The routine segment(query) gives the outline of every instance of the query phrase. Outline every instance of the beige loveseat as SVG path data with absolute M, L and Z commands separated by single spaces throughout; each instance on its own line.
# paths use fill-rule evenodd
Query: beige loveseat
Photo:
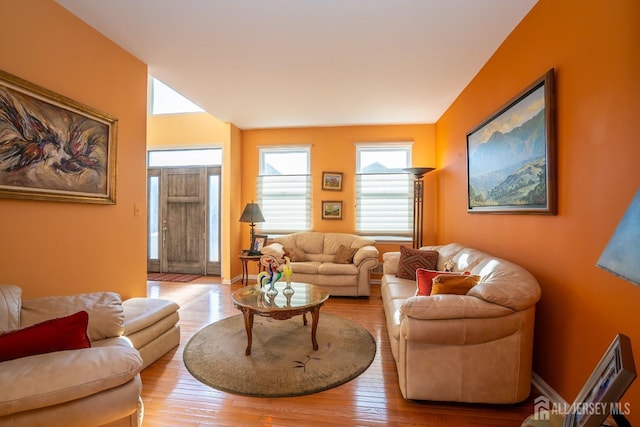
M 177 311 L 178 305 L 172 301 L 160 299 L 133 299 L 123 303 L 119 295 L 111 292 L 99 292 L 65 296 L 22 299 L 21 287 L 13 285 L 0 285 L 0 334 L 20 329 L 52 319 L 64 317 L 83 310 L 88 313 L 87 335 L 92 347 L 30 355 L 0 362 L 0 427 L 37 426 L 140 426 L 143 418 L 140 370 L 179 343 L 179 333 Z M 132 340 L 122 334 L 129 332 Z
M 292 256 L 292 281 L 303 282 L 321 286 L 334 296 L 370 296 L 370 271 L 378 265 L 378 250 L 373 246 L 375 241 L 352 234 L 343 233 L 299 232 L 275 238 L 271 244 L 262 248 L 262 253 L 281 259 L 286 251 Z M 343 253 L 351 248 L 351 257 L 347 256 L 346 263 L 336 263 L 336 255 L 339 250 Z
M 396 362 L 401 392 L 406 399 L 486 403 L 514 403 L 526 399 L 530 392 L 535 305 L 542 293 L 535 278 L 520 266 L 477 250 L 454 244 L 440 246 L 428 246 L 420 249 L 438 251 L 437 270 L 442 271 L 447 261 L 455 272 L 469 272 L 480 277 L 480 282 L 464 295 L 445 295 L 416 296 L 416 281 L 396 277 L 401 252 L 383 253 L 383 276 L 381 282 L 381 290 L 391 348 Z

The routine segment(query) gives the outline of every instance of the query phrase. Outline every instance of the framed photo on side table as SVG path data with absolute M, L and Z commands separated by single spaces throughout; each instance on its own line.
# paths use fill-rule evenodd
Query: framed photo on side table
M 251 245 L 250 252 L 253 255 L 261 254 L 261 249 L 266 245 L 268 237 L 267 235 L 254 235 Z
M 343 174 L 339 172 L 323 172 L 322 185 L 322 190 L 338 191 L 342 191 Z

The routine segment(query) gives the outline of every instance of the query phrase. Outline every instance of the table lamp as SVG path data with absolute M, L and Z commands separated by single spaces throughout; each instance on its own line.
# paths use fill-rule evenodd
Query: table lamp
M 264 222 L 265 220 L 261 212 L 260 208 L 258 204 L 253 202 L 247 203 L 242 213 L 241 217 L 239 221 L 245 223 L 249 223 L 251 228 L 250 237 L 250 243 L 249 250 L 251 250 L 254 239 L 255 234 L 255 230 L 254 230 L 256 223 Z

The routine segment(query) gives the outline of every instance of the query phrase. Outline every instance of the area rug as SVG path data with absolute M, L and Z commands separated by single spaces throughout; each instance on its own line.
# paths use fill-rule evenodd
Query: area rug
M 304 327 L 301 315 L 287 320 L 277 320 L 254 316 L 252 353 L 245 357 L 247 338 L 242 315 L 237 315 L 211 324 L 198 331 L 184 347 L 184 363 L 191 374 L 201 382 L 216 389 L 240 395 L 263 397 L 284 397 L 306 395 L 332 388 L 349 381 L 364 372 L 373 361 L 376 350 L 375 340 L 365 328 L 346 318 L 321 312 L 316 336 L 319 346 L 318 351 L 313 351 L 311 339 L 311 316 L 307 314 L 308 322 Z
M 152 281 L 158 281 L 181 282 L 185 283 L 190 282 L 203 276 L 200 275 L 189 274 L 171 273 L 147 273 L 147 280 Z

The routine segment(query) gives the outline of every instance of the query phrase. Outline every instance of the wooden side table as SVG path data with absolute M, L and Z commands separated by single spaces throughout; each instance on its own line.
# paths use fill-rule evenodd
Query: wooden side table
M 260 263 L 260 259 L 262 255 L 252 255 L 244 253 L 239 255 L 242 265 L 242 284 L 246 286 L 248 283 L 248 265 L 249 261 L 257 262 L 258 266 L 258 271 L 262 270 Z

